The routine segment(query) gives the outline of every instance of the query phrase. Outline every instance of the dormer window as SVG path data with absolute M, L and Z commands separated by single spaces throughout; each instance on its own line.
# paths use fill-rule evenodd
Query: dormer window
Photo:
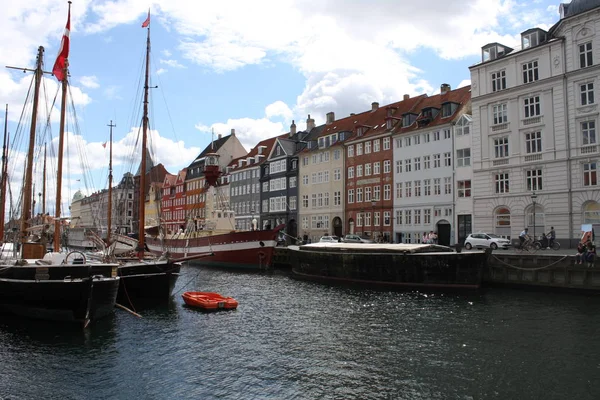
M 522 49 L 525 49 L 538 46 L 541 43 L 545 42 L 546 38 L 546 31 L 539 29 L 530 29 L 526 31 L 521 34 L 521 39 Z
M 318 144 L 319 148 L 324 148 L 325 146 L 325 139 L 324 137 L 320 137 L 318 140 Z
M 452 115 L 454 113 L 458 106 L 458 104 L 452 102 L 448 102 L 443 104 L 442 105 L 442 118 L 448 117 Z
M 363 132 L 364 128 L 362 127 L 358 127 L 357 130 L 357 136 L 362 136 L 363 134 Z
M 417 117 L 417 115 L 412 113 L 408 113 L 403 115 L 402 124 L 403 127 L 407 127 L 414 123 Z
M 511 52 L 513 49 L 498 43 L 492 43 L 482 47 L 482 62 L 494 60 L 503 56 Z

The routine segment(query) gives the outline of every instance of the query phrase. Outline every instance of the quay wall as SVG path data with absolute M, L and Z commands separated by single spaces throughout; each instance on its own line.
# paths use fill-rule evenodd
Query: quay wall
M 595 264 L 576 264 L 574 254 L 558 254 L 554 252 L 520 253 L 508 253 L 502 250 L 488 251 L 488 261 L 483 273 L 483 286 L 495 286 L 533 288 L 564 289 L 576 291 L 600 291 L 600 261 Z M 287 249 L 283 247 L 275 248 L 274 259 L 274 268 L 281 269 L 291 269 L 291 263 Z

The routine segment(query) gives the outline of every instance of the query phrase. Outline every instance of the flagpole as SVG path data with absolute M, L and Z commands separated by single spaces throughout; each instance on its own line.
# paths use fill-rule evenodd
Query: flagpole
M 59 140 L 57 156 L 58 156 L 57 169 L 57 178 L 55 220 L 54 236 L 53 245 L 54 252 L 60 252 L 61 238 L 61 206 L 62 184 L 62 172 L 63 162 L 66 109 L 66 105 L 68 78 L 68 47 L 67 52 L 64 62 L 64 66 L 62 72 L 62 78 L 61 82 L 62 88 L 61 111 L 59 130 Z M 59 53 L 59 57 L 63 56 L 64 46 L 70 45 L 64 41 L 68 29 L 70 32 L 70 13 L 71 1 L 68 1 L 68 17 L 67 24 L 61 45 L 61 52 Z

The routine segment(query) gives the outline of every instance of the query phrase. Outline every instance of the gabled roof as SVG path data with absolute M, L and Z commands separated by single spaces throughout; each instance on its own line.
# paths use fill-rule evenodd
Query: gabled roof
M 177 175 L 173 175 L 173 174 L 168 173 L 165 175 L 163 187 L 169 187 L 174 186 L 177 178 Z
M 270 138 L 261 141 L 255 146 L 244 156 L 234 159 L 229 163 L 227 167 L 231 169 L 230 173 L 234 171 L 238 171 L 242 170 L 262 164 L 266 160 L 272 149 L 275 143 L 277 138 L 283 137 L 286 135 L 282 135 Z M 259 153 L 259 147 L 264 147 L 261 154 L 265 157 L 260 157 L 259 161 L 250 165 L 239 166 L 239 160 L 245 160 L 248 158 L 255 158 Z
M 419 115 L 414 123 L 406 127 L 398 126 L 394 129 L 394 133 L 402 133 L 416 131 L 422 129 L 429 129 L 441 125 L 447 124 L 455 120 L 460 113 L 462 107 L 470 101 L 471 95 L 471 85 L 467 86 L 425 98 L 418 106 L 418 111 Z M 420 111 L 428 108 L 436 108 L 441 110 L 430 121 L 420 126 L 418 121 L 424 121 L 425 118 Z M 442 117 L 442 105 L 446 103 L 455 103 L 459 105 L 454 113 L 446 117 Z

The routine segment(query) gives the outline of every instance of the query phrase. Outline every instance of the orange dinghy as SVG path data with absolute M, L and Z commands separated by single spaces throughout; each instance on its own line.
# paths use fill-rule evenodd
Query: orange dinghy
M 233 297 L 225 297 L 217 293 L 211 292 L 184 292 L 182 297 L 186 305 L 205 310 L 226 310 L 237 309 L 238 303 Z

